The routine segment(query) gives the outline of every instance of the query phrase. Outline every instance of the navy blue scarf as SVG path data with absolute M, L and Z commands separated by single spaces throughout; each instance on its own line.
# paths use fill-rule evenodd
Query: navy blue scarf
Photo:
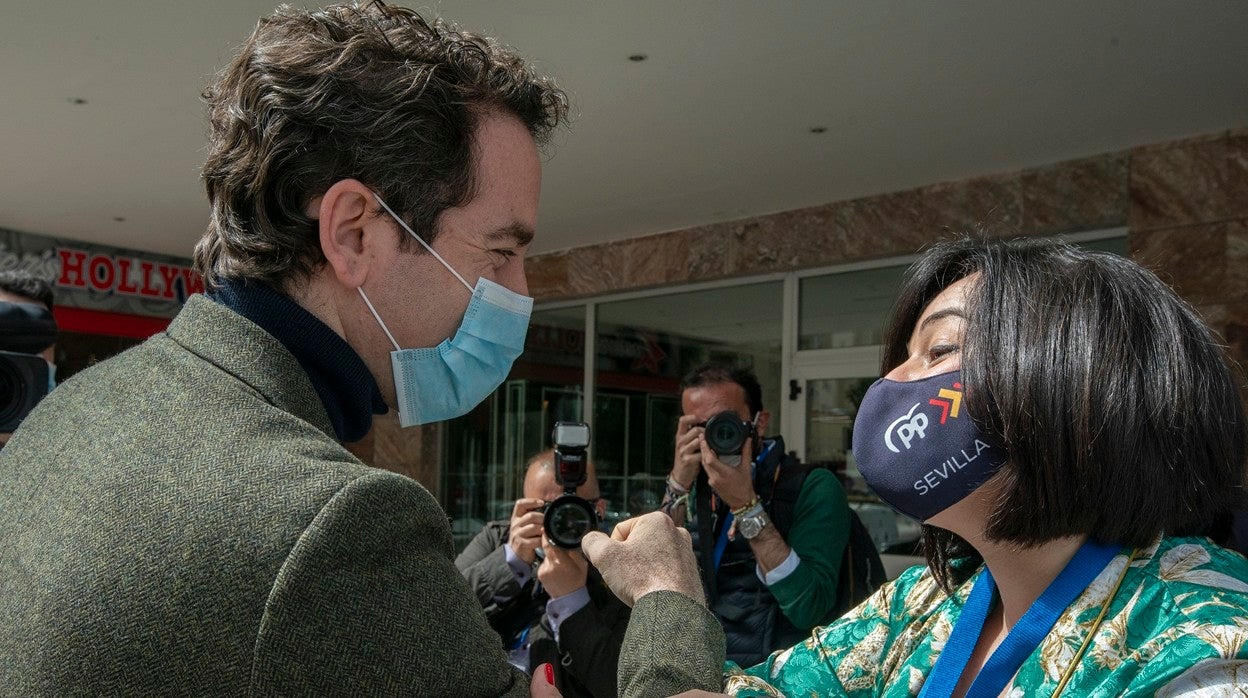
M 312 314 L 285 295 L 258 281 L 221 280 L 217 288 L 207 294 L 209 298 L 248 319 L 276 338 L 299 362 L 320 397 L 337 438 L 343 442 L 360 441 L 370 431 L 373 414 L 385 414 L 388 410 L 376 381 L 359 355 L 336 333 Z

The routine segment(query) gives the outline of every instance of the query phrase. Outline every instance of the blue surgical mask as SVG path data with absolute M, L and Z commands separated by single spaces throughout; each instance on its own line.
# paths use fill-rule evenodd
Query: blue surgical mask
M 1006 461 L 1006 452 L 990 443 L 977 427 L 962 403 L 964 393 L 960 370 L 920 380 L 900 382 L 882 378 L 874 383 L 865 394 L 855 419 L 853 433 L 853 452 L 857 467 L 869 487 L 885 502 L 907 516 L 925 521 L 960 501 L 991 478 Z
M 378 195 L 377 202 L 469 290 L 471 298 L 455 336 L 431 348 L 401 349 L 361 287 L 357 290 L 394 347 L 390 355 L 397 400 L 400 425 L 405 427 L 432 423 L 462 416 L 482 402 L 505 380 L 513 363 L 523 350 L 534 299 L 514 292 L 501 285 L 481 277 L 474 288 L 385 204 Z

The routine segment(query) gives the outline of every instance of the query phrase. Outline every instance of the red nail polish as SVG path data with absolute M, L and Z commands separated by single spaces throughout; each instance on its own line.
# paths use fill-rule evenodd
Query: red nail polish
M 549 685 L 554 685 L 554 674 L 553 665 L 547 662 L 544 666 L 544 671 L 546 680 Z

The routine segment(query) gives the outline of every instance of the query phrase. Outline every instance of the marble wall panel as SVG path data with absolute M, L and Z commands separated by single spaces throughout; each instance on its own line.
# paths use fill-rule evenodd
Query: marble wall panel
M 966 233 L 975 234 L 982 232 L 995 237 L 1013 237 L 1019 234 L 1021 221 L 1021 173 L 1009 173 L 929 186 L 920 189 L 927 218 L 925 227 L 929 241 Z
M 727 275 L 733 255 L 733 247 L 736 243 L 732 238 L 732 228 L 727 224 L 722 223 L 693 228 L 677 233 L 685 237 L 688 253 L 685 261 L 690 281 L 699 281 L 721 278 Z
M 1238 138 L 1234 146 L 1227 137 L 1214 140 L 1203 140 L 1165 148 L 1141 148 L 1132 153 L 1129 178 L 1131 208 L 1129 218 L 1130 228 L 1141 231 L 1225 220 L 1232 217 L 1231 210 L 1240 208 L 1239 204 L 1232 206 L 1232 198 L 1243 193 L 1243 173 L 1231 170 L 1231 150 L 1242 151 Z M 1243 169 L 1236 156 L 1237 168 Z
M 1236 133 L 1235 129 L 1193 135 L 1177 139 L 1147 144 L 1141 144 L 1130 149 L 1129 153 L 1133 155 L 1148 152 L 1168 150 L 1175 148 L 1181 148 L 1206 144 L 1222 140 Z M 1240 131 L 1248 131 L 1248 127 L 1246 127 Z
M 1228 225 L 1223 223 L 1209 224 L 1138 232 L 1132 232 L 1129 238 L 1129 249 L 1131 258 L 1151 269 L 1181 296 L 1194 305 L 1208 305 L 1223 301 L 1227 273 Z
M 782 271 L 830 263 L 843 258 L 843 242 L 836 236 L 835 225 L 836 206 L 828 205 L 779 213 L 752 219 L 739 226 L 733 233 L 735 240 L 734 253 L 730 260 L 729 273 L 743 275 Z
M 1229 357 L 1235 364 L 1236 377 L 1241 383 L 1241 395 L 1248 403 L 1248 303 L 1225 304 L 1223 310 L 1224 320 L 1221 330 L 1221 335 L 1226 344 L 1226 350 Z
M 1116 153 L 1025 170 L 1021 176 L 1021 231 L 1027 234 L 1044 234 L 1115 227 L 1127 224 L 1129 208 L 1128 185 L 1129 160 L 1126 154 Z
M 1248 129 L 1243 132 L 1230 134 L 1226 140 L 1226 216 L 1232 219 L 1248 218 Z
M 551 299 L 566 295 L 568 287 L 568 258 L 572 253 L 566 251 L 532 256 L 526 259 L 525 269 L 530 293 L 534 298 Z
M 568 282 L 565 296 L 583 296 L 660 285 L 683 283 L 689 280 L 689 247 L 687 238 L 681 234 L 668 233 L 572 250 L 567 253 L 566 265 Z
M 1227 356 L 1233 362 L 1232 369 L 1241 387 L 1241 396 L 1248 402 L 1248 303 L 1219 303 L 1195 306 L 1207 325 L 1213 330 L 1218 341 L 1222 343 Z
M 1239 129 L 1008 173 L 939 184 L 738 221 L 712 224 L 633 240 L 532 257 L 529 283 L 539 301 L 775 271 L 787 271 L 892 255 L 912 254 L 934 241 L 967 232 L 1004 236 L 1069 232 L 1130 224 L 1132 238 L 1149 231 L 1184 228 L 1248 217 L 1248 129 Z M 1200 233 L 1188 241 L 1175 232 L 1133 242 L 1142 252 L 1155 248 L 1161 255 L 1173 239 L 1181 255 L 1195 263 L 1200 255 L 1183 251 L 1201 248 Z M 1199 289 L 1194 266 L 1177 272 L 1185 288 Z M 1222 278 L 1233 287 L 1240 274 Z
M 903 191 L 848 201 L 839 207 L 836 214 L 836 243 L 844 252 L 844 256 L 848 260 L 912 253 L 931 239 L 926 205 L 920 190 Z
M 566 265 L 567 283 L 563 291 L 562 297 L 574 297 L 599 293 L 604 288 L 615 288 L 621 281 L 618 269 L 608 261 L 614 258 L 613 252 L 619 245 L 615 243 L 577 248 L 567 252 Z
M 1227 242 L 1225 272 L 1224 298 L 1231 302 L 1248 302 L 1248 220 L 1241 219 L 1227 224 Z

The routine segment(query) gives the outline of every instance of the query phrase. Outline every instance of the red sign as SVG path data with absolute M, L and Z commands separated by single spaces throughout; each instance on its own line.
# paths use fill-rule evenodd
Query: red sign
M 122 256 L 57 247 L 60 271 L 56 282 L 58 286 L 178 302 L 183 303 L 190 295 L 204 290 L 203 278 L 189 267 Z

